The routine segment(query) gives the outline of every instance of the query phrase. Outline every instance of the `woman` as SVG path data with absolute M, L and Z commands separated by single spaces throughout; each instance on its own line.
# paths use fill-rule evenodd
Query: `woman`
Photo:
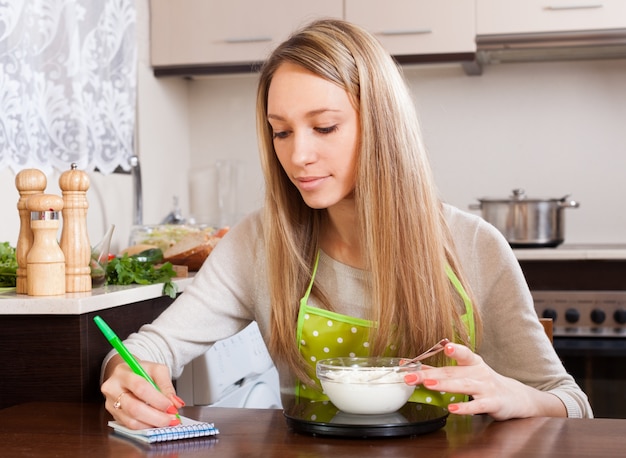
M 184 365 L 207 350 L 215 341 L 231 336 L 256 319 L 280 374 L 281 393 L 316 399 L 322 397 L 313 372 L 317 358 L 336 355 L 395 354 L 402 356 L 416 355 L 446 336 L 454 340 L 443 353 L 429 361 L 428 370 L 406 375 L 405 382 L 420 386 L 413 400 L 443 405 L 453 414 L 487 413 L 498 419 L 535 416 L 592 417 L 586 396 L 564 369 L 535 315 L 531 296 L 514 255 L 500 232 L 479 218 L 441 203 L 437 196 L 411 97 L 396 65 L 375 39 L 359 28 L 338 20 L 320 20 L 301 30 L 274 51 L 262 69 L 257 94 L 257 124 L 266 189 L 265 207 L 233 228 L 218 245 L 183 295 L 158 318 L 125 341 L 163 390 L 161 394 L 114 356 L 105 361 L 103 390 L 107 408 L 117 420 L 135 428 L 176 424 L 175 413 L 184 402 L 175 395 L 170 379 L 179 375 Z

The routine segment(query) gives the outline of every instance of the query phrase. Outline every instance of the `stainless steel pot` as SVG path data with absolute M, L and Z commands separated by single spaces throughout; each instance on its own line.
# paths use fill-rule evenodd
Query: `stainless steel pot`
M 523 189 L 514 189 L 511 197 L 507 199 L 498 199 L 486 198 L 478 199 L 481 204 L 471 204 L 469 208 L 475 210 L 481 210 L 483 218 L 494 226 L 502 233 L 513 248 L 546 247 L 555 247 L 564 242 L 564 219 L 563 210 L 567 208 L 579 208 L 579 203 L 569 199 L 569 195 L 559 198 L 528 198 Z

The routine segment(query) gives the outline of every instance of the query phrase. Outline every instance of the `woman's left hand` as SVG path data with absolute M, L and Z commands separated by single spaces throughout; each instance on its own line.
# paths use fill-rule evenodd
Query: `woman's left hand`
M 444 348 L 445 355 L 457 361 L 457 366 L 431 367 L 424 366 L 423 370 L 405 375 L 405 382 L 411 385 L 421 385 L 435 391 L 466 394 L 472 397 L 471 401 L 450 404 L 447 409 L 452 413 L 461 415 L 488 414 L 497 420 L 541 416 L 564 417 L 568 414 L 561 400 L 553 394 L 535 389 L 516 380 L 499 374 L 486 364 L 482 358 L 463 345 L 451 343 Z

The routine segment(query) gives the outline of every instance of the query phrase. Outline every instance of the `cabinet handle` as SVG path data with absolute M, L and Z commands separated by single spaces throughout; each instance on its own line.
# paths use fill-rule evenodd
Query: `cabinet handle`
M 422 28 L 420 29 L 403 29 L 385 30 L 380 32 L 379 35 L 390 36 L 409 35 L 428 34 L 433 33 L 432 29 L 428 28 Z
M 241 37 L 227 38 L 226 37 L 225 42 L 231 44 L 253 43 L 260 42 L 268 42 L 272 41 L 272 37 L 261 36 L 257 36 L 259 37 Z
M 560 10 L 568 10 L 585 9 L 589 9 L 602 8 L 604 4 L 600 3 L 595 4 L 580 4 L 558 5 L 549 5 L 544 8 L 547 10 L 555 11 Z

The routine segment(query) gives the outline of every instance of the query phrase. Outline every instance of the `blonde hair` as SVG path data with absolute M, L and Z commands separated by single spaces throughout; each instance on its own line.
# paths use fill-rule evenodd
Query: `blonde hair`
M 308 208 L 286 175 L 275 154 L 271 128 L 267 119 L 267 97 L 273 74 L 282 63 L 289 62 L 300 66 L 346 90 L 360 116 L 361 129 L 354 194 L 367 268 L 371 273 L 371 319 L 378 323 L 373 331 L 372 355 L 384 353 L 392 335 L 400 356 L 415 355 L 445 336 L 469 343 L 469 336 L 459 317 L 464 311 L 464 303 L 446 275 L 446 264 L 451 267 L 472 297 L 455 257 L 453 244 L 426 155 L 413 102 L 405 82 L 396 64 L 375 38 L 361 28 L 340 20 L 327 19 L 316 21 L 297 32 L 275 50 L 262 68 L 257 95 L 257 125 L 266 189 L 264 213 L 264 232 L 270 293 L 272 305 L 270 350 L 276 361 L 287 364 L 299 379 L 307 382 L 306 365 L 298 350 L 296 327 L 300 299 L 308 286 L 326 211 Z M 314 286 L 313 293 L 330 310 L 332 305 L 318 288 Z

